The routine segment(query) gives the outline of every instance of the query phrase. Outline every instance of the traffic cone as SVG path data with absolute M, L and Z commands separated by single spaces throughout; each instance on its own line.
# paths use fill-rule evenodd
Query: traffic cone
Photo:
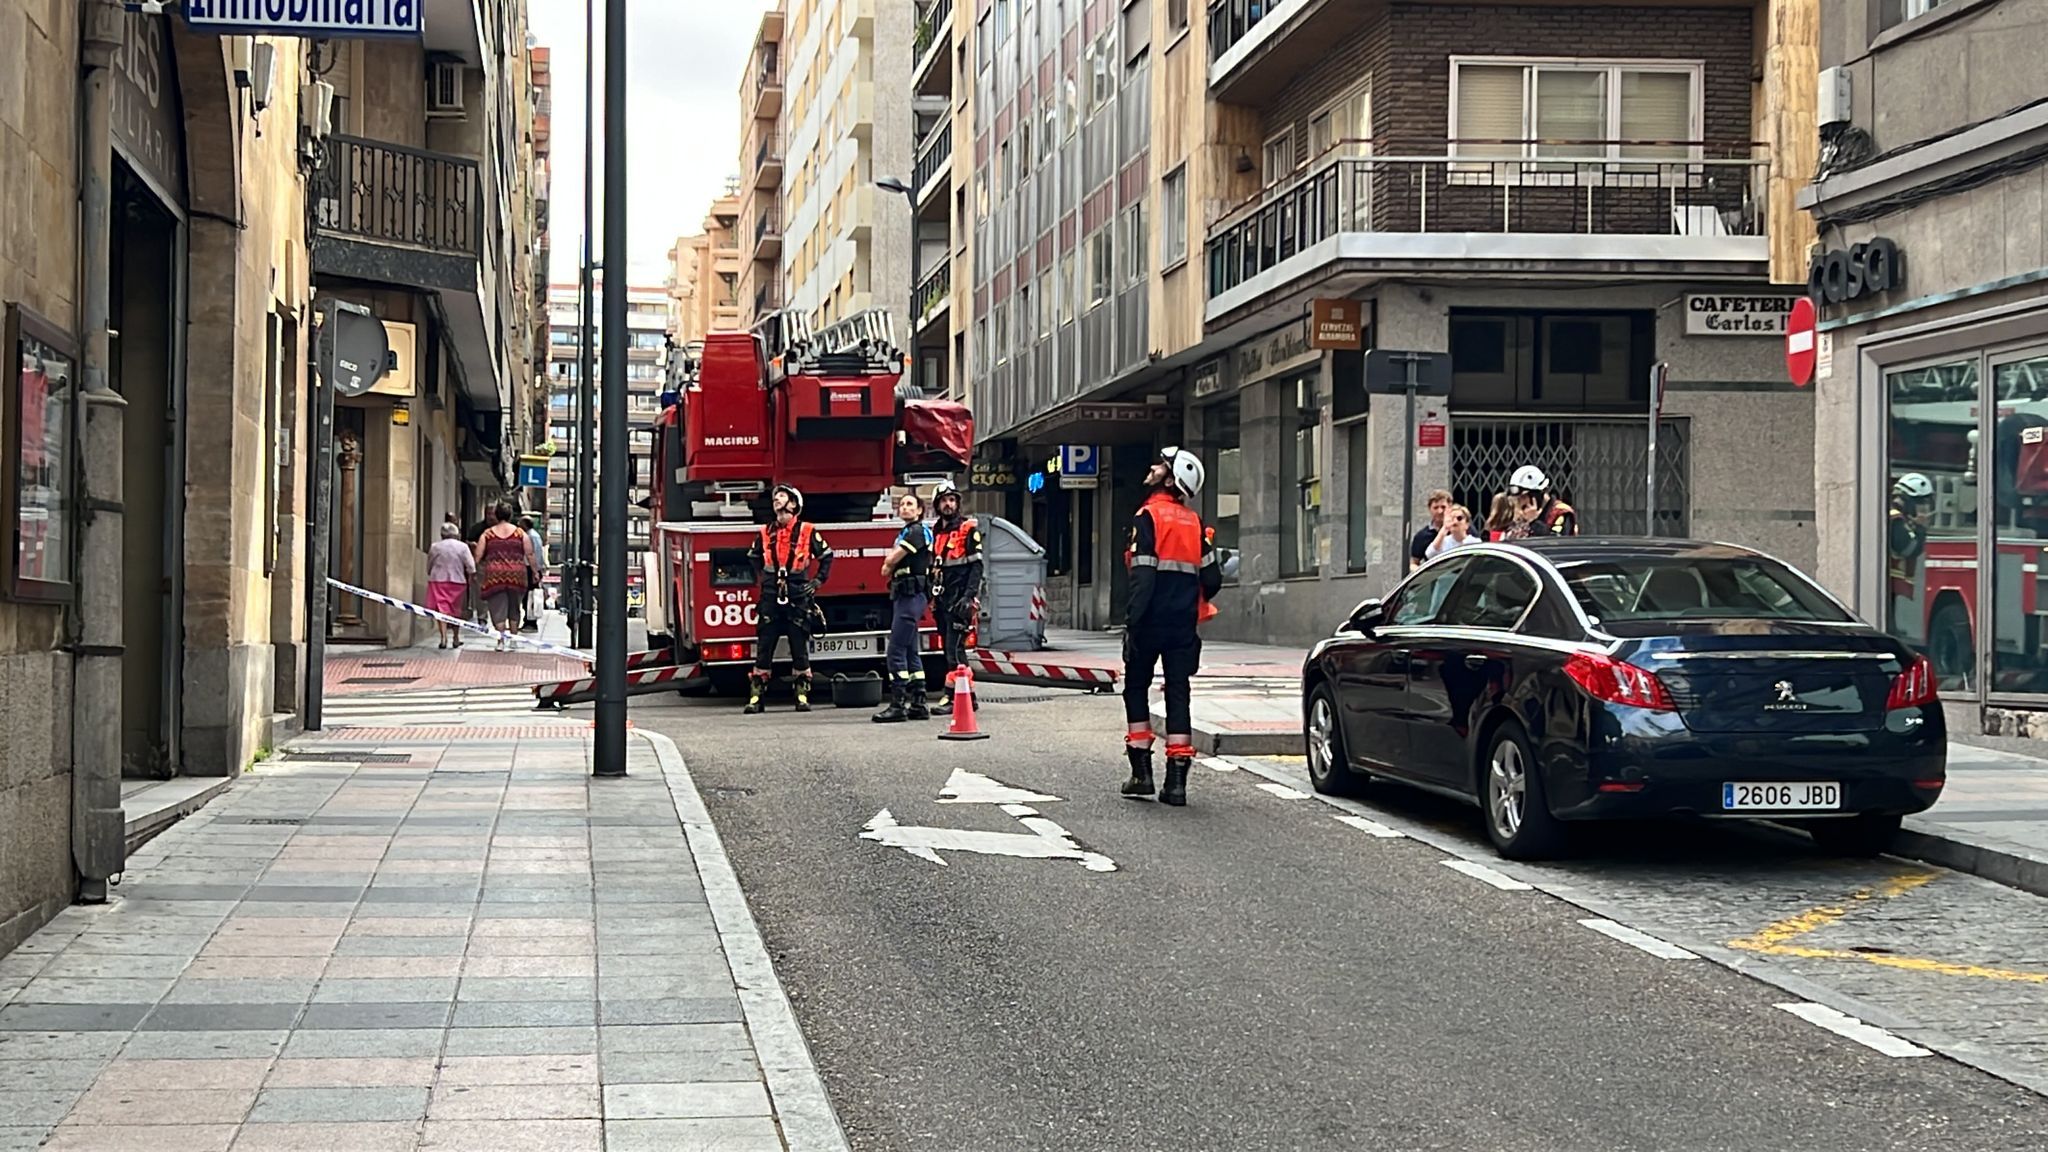
M 948 730 L 937 735 L 940 740 L 967 741 L 988 739 L 988 735 L 979 730 L 975 714 L 972 690 L 971 671 L 963 663 L 953 676 L 954 697 L 951 721 Z

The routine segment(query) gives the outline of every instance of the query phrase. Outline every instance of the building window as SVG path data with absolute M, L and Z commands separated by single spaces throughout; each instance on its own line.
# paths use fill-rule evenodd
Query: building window
M 1346 462 L 1347 570 L 1354 573 L 1367 571 L 1370 445 L 1369 422 L 1358 420 L 1344 430 L 1347 441 Z
M 1167 26 L 1171 34 L 1177 34 L 1187 29 L 1189 25 L 1189 0 L 1167 0 Z
M 1313 163 L 1340 145 L 1353 154 L 1369 154 L 1372 135 L 1370 81 L 1336 101 L 1310 120 L 1308 158 Z
M 1054 324 L 1055 313 L 1052 274 L 1049 270 L 1041 273 L 1038 279 L 1038 334 L 1041 339 L 1050 337 Z
M 1236 549 L 1240 546 L 1240 517 L 1241 411 L 1239 399 L 1233 398 L 1204 409 L 1203 422 L 1208 477 L 1204 492 L 1204 517 L 1215 531 L 1217 547 Z
M 1029 344 L 1038 327 L 1036 312 L 1037 299 L 1034 294 L 1032 282 L 1021 283 L 1018 289 L 1016 323 L 1017 342 L 1020 347 Z
M 1554 157 L 1578 159 L 1693 159 L 1702 130 L 1702 69 L 1698 63 L 1569 61 L 1552 63 L 1489 58 L 1460 60 L 1451 60 L 1453 155 L 1483 159 Z
M 1318 570 L 1317 529 L 1322 504 L 1321 461 L 1321 415 L 1315 375 L 1304 375 L 1279 384 L 1283 397 L 1291 397 L 1292 419 L 1284 426 L 1282 474 L 1293 482 L 1282 486 L 1281 543 L 1284 576 L 1312 575 Z
M 1090 290 L 1088 300 L 1090 311 L 1109 297 L 1114 273 L 1112 229 L 1105 227 L 1092 235 L 1089 240 L 1090 258 Z
M 1647 400 L 1647 374 L 1653 358 L 1655 315 L 1645 312 L 1494 312 L 1454 309 L 1449 320 L 1453 407 L 1471 410 L 1634 410 Z
M 1295 168 L 1293 133 L 1291 127 L 1267 140 L 1263 148 L 1263 180 L 1265 185 L 1270 186 L 1277 184 L 1291 173 Z
M 1169 269 L 1186 259 L 1188 248 L 1188 209 L 1186 195 L 1186 166 L 1183 164 L 1165 176 L 1162 182 L 1161 202 L 1162 206 L 1162 243 L 1161 264 L 1163 269 Z
M 993 327 L 994 355 L 995 363 L 1000 366 L 1008 361 L 1011 349 L 1010 336 L 1010 308 L 1008 299 L 995 303 L 993 312 L 994 320 Z
M 1071 324 L 1076 317 L 1077 301 L 1080 295 L 1077 263 L 1073 252 L 1069 251 L 1060 255 L 1059 266 L 1060 321 L 1064 324 Z
M 1897 24 L 1926 15 L 1945 4 L 1948 0 L 1880 0 L 1879 21 L 1881 28 L 1889 28 Z
M 1144 205 L 1142 201 L 1132 205 L 1124 214 L 1125 226 L 1124 238 L 1126 281 L 1135 285 L 1143 280 L 1146 273 L 1149 236 L 1145 227 Z

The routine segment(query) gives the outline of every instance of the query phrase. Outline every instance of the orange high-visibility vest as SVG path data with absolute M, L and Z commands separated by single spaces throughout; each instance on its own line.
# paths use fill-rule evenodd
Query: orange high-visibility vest
M 777 528 L 772 525 L 764 525 L 761 531 L 761 543 L 765 571 L 772 573 L 785 568 L 791 575 L 808 576 L 812 561 L 813 527 L 808 521 L 793 521 L 789 528 Z

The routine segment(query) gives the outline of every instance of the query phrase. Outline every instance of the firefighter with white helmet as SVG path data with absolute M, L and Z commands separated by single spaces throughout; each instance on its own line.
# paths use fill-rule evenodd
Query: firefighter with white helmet
M 1917 576 L 1926 541 L 1928 523 L 1934 498 L 1934 486 L 1927 476 L 1918 472 L 1908 472 L 1897 477 L 1892 486 L 1888 511 L 1888 581 L 1891 595 L 1896 600 L 1912 601 L 1916 596 Z
M 967 663 L 968 642 L 977 620 L 983 573 L 984 535 L 975 518 L 963 512 L 961 492 L 950 480 L 938 483 L 932 500 L 935 517 L 932 527 L 934 542 L 931 605 L 945 655 L 945 683 L 950 687 L 959 668 Z
M 775 486 L 770 497 L 772 522 L 763 526 L 747 555 L 758 587 L 756 657 L 745 714 L 764 712 L 764 698 L 772 676 L 773 660 L 779 638 L 788 637 L 797 712 L 809 712 L 812 681 L 810 655 L 813 632 L 817 630 L 816 592 L 829 576 L 834 556 L 829 544 L 811 523 L 802 519 L 803 495 L 796 487 L 785 484 Z
M 1186 804 L 1186 782 L 1194 753 L 1190 712 L 1191 680 L 1199 668 L 1200 642 L 1197 626 L 1217 613 L 1211 602 L 1221 588 L 1222 576 L 1212 535 L 1189 504 L 1198 497 L 1206 478 L 1203 465 L 1195 453 L 1169 446 L 1159 453 L 1144 479 L 1150 493 L 1134 516 L 1125 560 L 1129 568 L 1129 599 L 1126 617 L 1124 687 L 1127 727 L 1125 746 L 1132 774 L 1121 790 L 1124 797 L 1143 798 L 1154 794 L 1149 693 L 1155 664 L 1163 667 L 1167 721 L 1165 782 L 1158 790 L 1159 801 L 1176 807 Z
M 1575 536 L 1579 534 L 1578 518 L 1574 507 L 1555 496 L 1550 478 L 1535 464 L 1525 464 L 1516 470 L 1510 478 L 1508 493 L 1515 500 L 1518 516 L 1525 522 L 1528 536 Z

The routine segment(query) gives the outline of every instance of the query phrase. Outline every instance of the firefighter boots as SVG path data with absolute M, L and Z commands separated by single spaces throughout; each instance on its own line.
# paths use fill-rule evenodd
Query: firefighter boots
M 932 714 L 929 707 L 923 676 L 916 676 L 909 681 L 907 698 L 908 706 L 906 717 L 911 720 L 929 720 Z
M 891 681 L 888 687 L 889 695 L 889 703 L 881 710 L 871 716 L 871 720 L 876 723 L 903 723 L 907 718 L 905 707 L 905 693 L 904 681 L 896 679 Z
M 1150 797 L 1154 792 L 1151 749 L 1147 747 L 1126 746 L 1127 758 L 1131 766 L 1131 776 L 1121 788 L 1121 794 L 1126 797 L 1137 798 Z
M 1159 794 L 1159 802 L 1173 806 L 1186 806 L 1186 783 L 1193 759 L 1188 756 L 1168 756 L 1164 782 Z
M 796 674 L 794 679 L 795 711 L 801 713 L 811 712 L 810 695 L 812 683 L 812 675 L 807 671 Z
M 749 699 L 743 710 L 743 714 L 756 715 L 765 711 L 764 697 L 769 683 L 768 677 L 758 674 L 749 676 Z

